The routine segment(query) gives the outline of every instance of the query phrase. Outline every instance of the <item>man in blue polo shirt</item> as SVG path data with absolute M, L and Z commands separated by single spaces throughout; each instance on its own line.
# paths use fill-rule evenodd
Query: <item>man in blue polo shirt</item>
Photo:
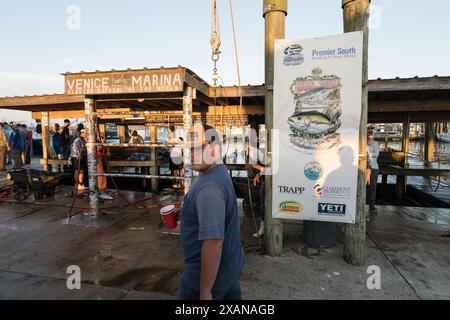
M 241 300 L 240 275 L 245 263 L 245 258 L 240 238 L 240 226 L 235 192 L 226 168 L 222 162 L 220 138 L 215 129 L 207 125 L 198 124 L 189 131 L 191 139 L 187 142 L 190 147 L 192 169 L 200 173 L 184 199 L 181 211 L 181 239 L 185 262 L 178 293 L 178 299 L 189 300 L 208 300 L 212 299 Z
M 9 143 L 11 150 L 13 166 L 14 169 L 19 169 L 23 167 L 22 156 L 22 152 L 24 151 L 25 147 L 25 138 L 22 132 L 17 126 L 16 124 L 13 124 L 12 129 L 13 129 L 10 135 L 9 142 Z

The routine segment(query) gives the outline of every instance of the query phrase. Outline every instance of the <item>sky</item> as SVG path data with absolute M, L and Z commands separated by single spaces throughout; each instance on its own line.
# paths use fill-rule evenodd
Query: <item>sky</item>
M 18 0 L 12 1 L 0 0 L 0 96 L 64 93 L 62 73 L 84 71 L 170 67 L 181 65 L 189 68 L 211 84 L 212 62 L 209 42 L 211 30 L 211 0 L 127 0 Z M 450 0 L 373 0 L 371 7 L 369 57 L 369 79 L 423 76 L 450 75 L 450 64 L 448 57 L 450 50 Z M 264 84 L 264 21 L 262 15 L 262 0 L 233 0 L 242 84 Z M 303 39 L 338 34 L 343 32 L 341 0 L 289 0 L 289 11 L 286 21 L 286 38 Z M 237 84 L 237 80 L 230 14 L 227 0 L 218 0 L 222 42 L 218 71 L 225 85 Z M 0 120 L 29 120 L 32 114 L 1 110 Z

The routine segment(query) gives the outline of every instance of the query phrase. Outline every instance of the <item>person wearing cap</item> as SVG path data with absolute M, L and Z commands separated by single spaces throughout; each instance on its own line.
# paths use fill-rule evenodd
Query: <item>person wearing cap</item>
M 245 263 L 245 258 L 240 238 L 240 226 L 236 196 L 231 179 L 222 160 L 220 138 L 215 129 L 208 125 L 196 124 L 189 131 L 187 143 L 190 149 L 191 168 L 200 173 L 185 197 L 181 209 L 181 242 L 184 255 L 184 268 L 182 273 L 177 298 L 184 300 L 209 300 L 213 299 L 234 300 L 241 300 L 240 275 Z
M 368 199 L 368 203 L 370 207 L 370 210 L 375 211 L 377 210 L 375 206 L 376 198 L 376 191 L 378 178 L 378 174 L 379 168 L 377 160 L 379 156 L 380 151 L 379 150 L 379 144 L 374 139 L 373 133 L 373 129 L 369 129 L 367 136 L 367 151 L 369 156 L 371 173 L 370 176 L 370 184 L 368 187 L 369 195 Z

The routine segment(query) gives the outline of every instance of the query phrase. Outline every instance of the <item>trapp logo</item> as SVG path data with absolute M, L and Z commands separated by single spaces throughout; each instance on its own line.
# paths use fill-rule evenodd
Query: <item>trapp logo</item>
M 278 192 L 283 193 L 290 194 L 294 194 L 298 195 L 302 194 L 305 190 L 305 188 L 304 187 L 296 186 L 277 186 L 278 190 Z

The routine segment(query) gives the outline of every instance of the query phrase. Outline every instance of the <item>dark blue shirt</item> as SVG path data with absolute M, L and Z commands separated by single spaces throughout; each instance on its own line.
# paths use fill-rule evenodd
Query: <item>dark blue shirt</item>
M 54 150 L 59 153 L 60 151 L 60 134 L 59 132 L 55 132 L 52 137 L 52 145 Z
M 238 280 L 245 262 L 245 258 L 240 238 L 240 227 L 236 197 L 232 182 L 224 165 L 219 164 L 200 174 L 192 185 L 183 202 L 181 210 L 181 239 L 185 260 L 185 264 L 181 279 L 184 285 L 194 290 L 200 290 L 201 252 L 203 240 L 212 239 L 223 239 L 221 260 L 217 276 L 212 290 L 213 296 L 225 293 L 234 282 Z
M 13 149 L 17 149 L 24 150 L 25 148 L 25 139 L 24 135 L 20 129 L 16 128 L 11 132 L 11 134 L 9 140 L 9 144 L 13 146 L 12 147 Z

